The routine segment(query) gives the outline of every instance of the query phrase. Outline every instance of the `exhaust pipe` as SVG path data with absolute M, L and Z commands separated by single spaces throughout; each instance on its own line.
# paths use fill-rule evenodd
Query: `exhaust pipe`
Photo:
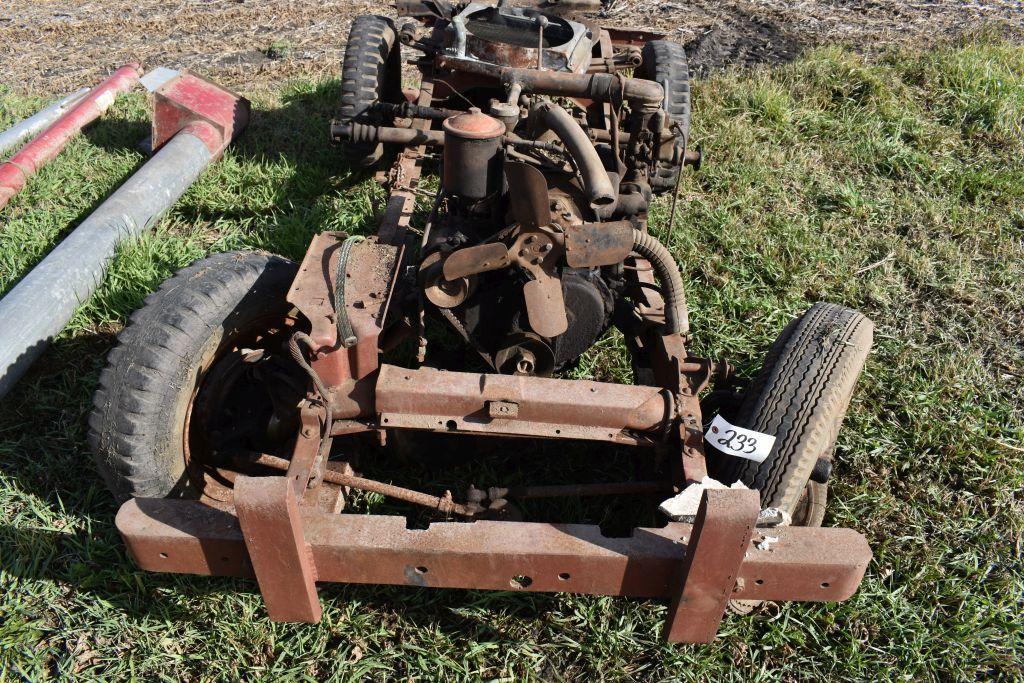
M 85 302 L 98 286 L 120 243 L 150 230 L 211 162 L 218 158 L 226 146 L 245 126 L 248 120 L 248 102 L 194 76 L 184 74 L 166 83 L 154 95 L 153 142 L 159 149 L 150 160 L 104 202 L 0 301 L 0 398 L 8 391 L 42 352 L 48 342 L 63 329 L 80 303 Z M 200 116 L 187 108 L 196 101 L 204 107 Z

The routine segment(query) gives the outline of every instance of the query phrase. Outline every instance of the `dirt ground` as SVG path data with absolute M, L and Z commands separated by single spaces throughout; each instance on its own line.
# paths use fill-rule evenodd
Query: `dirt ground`
M 391 12 L 391 5 L 354 0 L 231 1 L 197 0 L 115 0 L 107 2 L 70 0 L 3 0 L 0 4 L 0 85 L 22 94 L 34 93 L 54 95 L 97 82 L 105 73 L 128 60 L 141 60 L 146 67 L 162 65 L 193 70 L 243 92 L 272 86 L 300 74 L 308 76 L 336 74 L 351 18 L 357 14 Z M 700 73 L 726 65 L 787 61 L 809 46 L 837 42 L 868 51 L 891 43 L 934 43 L 983 28 L 1024 37 L 1024 2 L 1017 0 L 940 0 L 913 2 L 898 0 L 668 0 L 610 0 L 600 14 L 610 23 L 655 27 L 687 45 L 693 67 Z

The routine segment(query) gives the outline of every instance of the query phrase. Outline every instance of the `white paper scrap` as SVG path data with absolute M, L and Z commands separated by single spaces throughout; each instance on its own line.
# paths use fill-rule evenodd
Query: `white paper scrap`
M 679 521 L 692 523 L 695 519 L 704 490 L 717 489 L 748 489 L 742 482 L 735 482 L 730 487 L 706 475 L 701 482 L 691 484 L 678 494 L 662 502 L 659 506 L 659 510 L 673 521 Z

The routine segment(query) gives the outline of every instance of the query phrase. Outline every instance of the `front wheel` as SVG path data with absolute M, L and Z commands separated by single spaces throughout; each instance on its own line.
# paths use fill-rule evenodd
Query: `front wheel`
M 89 440 L 99 472 L 119 502 L 132 497 L 210 497 L 224 501 L 230 496 L 232 454 L 252 450 L 277 452 L 294 432 L 287 403 L 304 392 L 305 382 L 293 376 L 297 369 L 282 350 L 295 324 L 285 297 L 298 269 L 295 264 L 277 256 L 233 251 L 205 258 L 178 272 L 149 297 L 121 333 L 100 376 L 89 425 Z
M 775 436 L 776 440 L 769 455 L 762 463 L 718 453 L 713 469 L 721 482 L 739 481 L 760 492 L 763 507 L 776 507 L 791 514 L 795 525 L 819 526 L 823 518 L 827 485 L 809 480 L 818 459 L 831 460 L 837 435 L 872 342 L 873 324 L 869 319 L 854 310 L 830 303 L 818 303 L 788 325 L 771 348 L 762 371 L 751 385 L 733 422 L 738 426 Z

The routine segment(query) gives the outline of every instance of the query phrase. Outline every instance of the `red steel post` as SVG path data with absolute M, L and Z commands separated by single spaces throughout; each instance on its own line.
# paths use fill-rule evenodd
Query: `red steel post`
M 120 68 L 90 92 L 74 107 L 7 161 L 0 166 L 0 208 L 6 205 L 8 201 L 24 187 L 28 178 L 59 154 L 71 139 L 81 131 L 83 127 L 102 115 L 113 102 L 118 94 L 129 91 L 140 78 L 140 66 L 136 63 L 130 63 Z

